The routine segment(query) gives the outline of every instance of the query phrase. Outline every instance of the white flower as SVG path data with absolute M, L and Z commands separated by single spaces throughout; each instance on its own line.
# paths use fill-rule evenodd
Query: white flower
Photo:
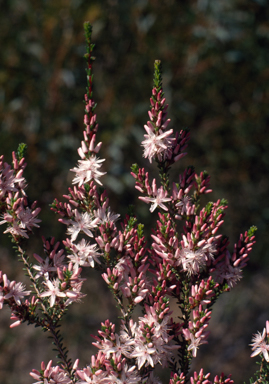
M 178 213 L 181 215 L 187 214 L 187 211 L 188 209 L 191 205 L 191 199 L 190 197 L 186 195 L 187 196 L 183 196 L 181 200 L 176 204 L 176 206 L 178 209 Z
M 176 265 L 182 265 L 183 271 L 186 271 L 189 276 L 198 274 L 205 267 L 208 260 L 213 259 L 216 249 L 213 243 L 209 244 L 206 243 L 196 249 L 192 249 L 185 236 L 183 236 L 184 245 L 181 250 L 178 248 L 175 253 L 175 257 L 177 260 Z
M 31 230 L 33 226 L 38 227 L 40 226 L 37 223 L 41 222 L 41 220 L 36 218 L 41 209 L 39 208 L 38 208 L 33 211 L 27 207 L 25 210 L 24 207 L 21 206 L 16 212 L 18 220 L 20 221 L 20 227 L 22 228 L 26 228 L 29 230 Z
M 145 140 L 141 143 L 144 148 L 144 152 L 143 156 L 146 158 L 149 158 L 150 163 L 152 163 L 152 158 L 157 155 L 159 160 L 166 159 L 171 151 L 172 146 L 174 138 L 169 137 L 174 131 L 171 129 L 165 132 L 160 129 L 156 135 L 153 131 L 155 129 L 145 125 L 144 127 L 148 134 L 144 134 Z
M 124 342 L 124 337 L 122 338 L 117 334 L 115 334 L 116 339 L 115 340 L 115 344 L 109 341 L 105 346 L 103 351 L 108 359 L 110 356 L 110 354 L 114 354 L 115 352 L 116 357 L 119 358 L 123 355 L 129 357 L 132 347 L 129 342 L 125 343 Z
M 137 341 L 136 346 L 133 352 L 132 351 L 131 357 L 136 357 L 137 359 L 138 369 L 140 370 L 143 365 L 145 364 L 145 366 L 151 365 L 153 368 L 154 366 L 153 356 L 150 356 L 156 353 L 156 349 L 148 346 L 147 344 L 143 344 L 142 342 Z
M 79 160 L 78 163 L 79 163 L 78 168 L 74 168 L 70 170 L 76 173 L 76 175 L 72 182 L 74 184 L 78 183 L 79 186 L 82 186 L 83 184 L 88 182 L 93 179 L 99 184 L 102 185 L 102 184 L 99 180 L 99 178 L 105 174 L 107 173 L 105 172 L 101 172 L 97 170 L 101 167 L 101 163 L 106 160 L 104 159 L 99 159 L 95 156 L 94 155 L 89 158 L 90 159 L 83 160 Z
M 84 233 L 90 237 L 94 237 L 90 229 L 92 229 L 96 227 L 99 220 L 98 218 L 92 219 L 92 216 L 90 215 L 86 212 L 82 214 L 80 214 L 76 209 L 75 211 L 75 220 L 68 220 L 68 224 L 72 225 L 67 229 L 67 233 L 72 236 L 71 237 L 71 242 L 75 241 L 80 231 L 84 232 Z
M 56 267 L 55 267 L 50 264 L 50 260 L 48 256 L 45 260 L 40 261 L 40 265 L 34 265 L 33 268 L 34 269 L 38 271 L 35 276 L 35 279 L 37 279 L 41 277 L 42 276 L 44 276 L 45 280 L 48 280 L 49 278 L 49 272 L 54 271 L 56 271 Z
M 97 375 L 93 374 L 91 368 L 92 367 L 87 367 L 87 368 L 82 371 L 83 370 L 77 370 L 76 373 L 79 378 L 83 380 L 80 380 L 76 383 L 83 384 L 89 384 L 87 383 L 94 384 L 111 384 L 111 382 L 108 378 L 107 376 L 107 372 L 101 372 L 99 371 Z
M 152 307 L 145 306 L 146 312 L 146 313 L 143 317 L 139 317 L 139 321 L 152 327 L 154 327 L 155 333 L 154 331 L 154 336 L 156 339 L 160 339 L 164 341 L 162 342 L 168 343 L 169 339 L 168 335 L 168 331 L 171 329 L 168 326 L 169 319 L 169 315 L 165 315 L 160 323 L 158 317 L 154 308 Z
M 66 297 L 68 297 L 67 301 L 65 302 L 65 306 L 67 306 L 74 302 L 81 302 L 81 299 L 87 295 L 81 292 L 82 283 L 84 283 L 81 281 L 79 282 L 71 283 L 72 289 L 73 290 L 67 290 L 66 293 Z
M 106 213 L 106 208 L 102 207 L 102 208 L 97 209 L 97 211 L 94 211 L 94 216 L 99 219 L 101 223 L 106 223 L 106 222 L 110 223 L 114 223 L 120 216 L 119 214 L 112 213 L 110 209 L 110 206 L 107 210 L 107 212 Z
M 12 297 L 13 297 L 17 305 L 21 305 L 21 300 L 19 300 L 25 296 L 27 296 L 32 292 L 30 291 L 25 291 L 25 287 L 21 282 L 17 283 L 14 281 L 12 281 L 9 286 L 10 291 L 9 292 L 9 293 L 4 296 L 4 299 L 8 299 Z
M 269 362 L 269 355 L 268 353 L 269 349 L 269 345 L 265 343 L 267 342 L 265 340 L 266 334 L 266 330 L 264 327 L 262 335 L 260 332 L 257 332 L 253 337 L 252 339 L 253 343 L 249 345 L 252 346 L 253 354 L 252 352 L 251 357 L 253 357 L 261 353 L 262 353 L 266 361 Z
M 234 267 L 231 265 L 225 265 L 225 268 L 221 276 L 222 278 L 226 280 L 230 288 L 234 287 L 242 277 L 243 275 L 242 269 L 241 269 L 238 267 Z
M 60 282 L 57 278 L 53 281 L 47 280 L 44 284 L 47 286 L 48 290 L 40 294 L 40 297 L 45 297 L 50 296 L 50 307 L 53 307 L 55 303 L 57 297 L 66 297 L 66 295 L 65 293 L 60 291 L 59 286 Z
M 73 250 L 74 252 L 73 254 L 68 256 L 68 257 L 74 265 L 74 271 L 78 270 L 79 266 L 84 266 L 88 267 L 89 266 L 93 268 L 94 268 L 94 263 L 96 262 L 100 264 L 99 258 L 101 255 L 97 250 L 97 245 L 95 244 L 91 245 L 86 242 L 83 238 L 78 244 L 74 244 Z
M 27 233 L 26 229 L 21 228 L 18 222 L 14 221 L 13 224 L 13 226 L 9 226 L 3 233 L 10 233 L 14 236 L 20 236 L 24 237 L 28 239 L 30 237 L 27 234 Z M 0 223 L 1 225 L 3 222 Z
M 51 366 L 51 361 L 50 361 L 47 366 L 46 371 L 45 369 L 46 374 L 46 378 L 44 378 L 37 370 L 33 370 L 30 374 L 34 379 L 41 380 L 33 384 L 72 384 L 73 382 L 70 378 L 67 372 L 66 372 L 58 366 L 54 367 Z
M 188 347 L 188 351 L 192 351 L 193 358 L 197 356 L 197 351 L 200 345 L 205 343 L 207 342 L 201 339 L 203 338 L 197 337 L 199 338 L 195 338 L 195 337 L 191 332 L 190 336 L 190 340 L 191 342 L 189 346 Z
M 151 202 L 152 204 L 150 208 L 150 212 L 153 212 L 158 206 L 166 211 L 168 211 L 168 208 L 162 203 L 166 202 L 171 201 L 171 198 L 165 197 L 167 196 L 167 192 L 163 190 L 163 187 L 160 187 L 157 191 L 154 197 L 141 197 L 140 195 L 139 199 L 147 203 L 149 203 Z
M 137 368 L 136 366 L 133 366 L 130 368 L 129 369 L 127 365 L 124 365 L 122 369 L 119 373 L 120 377 L 118 378 L 113 375 L 108 376 L 109 382 L 111 384 L 135 384 L 140 383 L 141 378 L 138 373 Z

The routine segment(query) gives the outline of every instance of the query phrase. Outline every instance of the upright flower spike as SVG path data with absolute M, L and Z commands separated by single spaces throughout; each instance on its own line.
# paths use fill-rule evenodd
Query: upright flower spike
M 86 105 L 86 113 L 85 118 L 88 117 L 88 118 L 90 122 L 91 120 L 92 124 L 91 130 L 95 130 L 95 132 L 97 132 L 98 126 L 96 122 L 96 118 L 94 118 L 94 110 L 96 106 L 92 99 L 93 98 L 92 83 L 93 78 L 92 69 L 92 64 L 95 58 L 92 55 L 93 50 L 95 45 L 91 43 L 92 26 L 91 26 L 89 22 L 85 22 L 84 25 L 84 29 L 86 41 L 86 46 L 87 52 L 84 56 L 85 59 L 87 63 L 87 67 L 86 71 L 87 75 L 87 99 L 92 101 L 93 102 L 88 105 Z M 86 98 L 86 94 L 85 97 L 85 101 L 87 101 Z
M 168 209 L 163 203 L 171 201 L 171 198 L 166 197 L 167 193 L 163 190 L 163 186 L 156 191 L 156 193 L 153 192 L 153 197 L 141 197 L 140 195 L 139 199 L 147 203 L 152 203 L 150 210 L 151 213 L 158 207 L 162 208 L 163 210 L 167 211 Z
M 147 133 L 144 135 L 145 139 L 142 143 L 144 150 L 143 156 L 149 159 L 151 164 L 153 158 L 159 161 L 164 161 L 172 156 L 172 150 L 175 139 L 171 136 L 173 133 L 173 129 L 167 130 L 166 129 L 171 119 L 166 119 L 167 114 L 166 111 L 169 105 L 165 105 L 165 100 L 162 85 L 161 62 L 156 59 L 154 66 L 154 77 L 153 81 L 154 85 L 152 92 L 152 97 L 150 98 L 151 110 L 148 112 L 150 119 L 144 127 Z
M 93 80 L 92 65 L 94 58 L 92 52 L 94 48 L 94 44 L 91 43 L 92 26 L 87 21 L 84 24 L 85 35 L 87 44 L 87 52 L 84 57 L 87 63 L 86 74 L 87 72 L 87 92 L 85 95 L 85 106 L 84 125 L 85 123 L 84 139 L 81 143 L 81 147 L 78 149 L 78 153 L 82 160 L 77 161 L 79 162 L 79 166 L 70 170 L 77 174 L 73 180 L 73 185 L 78 183 L 79 187 L 88 182 L 93 180 L 99 184 L 102 185 L 99 178 L 107 172 L 100 172 L 99 169 L 104 159 L 98 159 L 96 156 L 100 149 L 102 144 L 101 142 L 95 146 L 96 133 L 98 129 L 98 125 L 95 112 L 96 104 L 93 99 L 92 80 Z
M 87 64 L 86 72 L 87 76 L 87 92 L 85 95 L 85 108 L 84 123 L 86 127 L 86 135 L 84 134 L 85 141 L 89 144 L 91 143 L 91 147 L 94 145 L 91 142 L 94 137 L 95 140 L 95 134 L 98 129 L 98 124 L 96 120 L 96 116 L 95 112 L 96 104 L 93 99 L 93 83 L 92 85 L 93 80 L 92 65 L 95 59 L 92 55 L 93 50 L 95 45 L 91 43 L 92 27 L 89 22 L 85 22 L 84 25 L 85 36 L 87 45 L 86 46 L 87 52 L 84 56 Z M 84 151 L 86 148 L 81 147 Z
M 166 130 L 171 120 L 167 118 L 168 104 L 165 103 L 164 93 L 162 87 L 162 75 L 161 60 L 156 60 L 154 64 L 154 73 L 152 95 L 150 99 L 150 109 L 148 113 L 150 119 L 144 127 L 147 134 L 144 135 L 145 139 L 142 143 L 144 150 L 143 156 L 149 159 L 151 164 L 154 158 L 157 162 L 164 176 L 170 165 L 177 161 L 187 154 L 182 151 L 187 147 L 187 143 L 189 139 L 189 132 L 182 130 L 174 136 L 173 129 Z

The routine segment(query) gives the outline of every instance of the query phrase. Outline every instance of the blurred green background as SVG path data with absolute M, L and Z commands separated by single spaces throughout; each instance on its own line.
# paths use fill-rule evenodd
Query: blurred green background
M 175 166 L 171 174 L 177 180 L 178 174 L 189 164 L 194 165 L 197 172 L 206 169 L 211 175 L 211 182 L 214 192 L 208 197 L 213 200 L 223 197 L 230 201 L 223 232 L 230 236 L 232 248 L 240 233 L 255 224 L 258 228 L 257 241 L 245 272 L 245 279 L 229 294 L 223 295 L 216 307 L 212 320 L 210 345 L 201 347 L 192 369 L 204 367 L 206 372 L 232 374 L 236 383 L 246 381 L 256 368 L 255 359 L 250 359 L 251 350 L 248 345 L 254 332 L 262 330 L 269 315 L 269 239 L 268 232 L 269 210 L 268 198 L 269 144 L 268 126 L 269 76 L 269 2 L 265 0 L 98 0 L 0 0 L 0 151 L 7 161 L 11 161 L 11 153 L 21 141 L 28 145 L 26 176 L 29 184 L 28 195 L 42 207 L 43 226 L 29 245 L 29 253 L 41 253 L 42 248 L 39 235 L 53 235 L 58 239 L 63 238 L 65 227 L 58 223 L 48 206 L 54 198 L 66 193 L 73 176 L 67 171 L 76 164 L 78 157 L 76 150 L 82 138 L 84 106 L 83 99 L 86 83 L 84 58 L 85 48 L 83 22 L 90 21 L 93 26 L 93 41 L 96 45 L 94 71 L 94 96 L 98 104 L 99 140 L 103 142 L 101 157 L 106 159 L 104 184 L 109 188 L 112 210 L 123 214 L 130 203 L 138 204 L 140 219 L 149 225 L 148 208 L 138 201 L 133 178 L 129 175 L 130 165 L 135 162 L 148 167 L 148 162 L 141 158 L 142 150 L 140 143 L 143 137 L 151 91 L 154 59 L 161 59 L 163 64 L 163 85 L 174 130 L 189 127 L 191 134 L 188 155 Z M 39 369 L 41 360 L 56 359 L 50 348 L 50 342 L 42 331 L 24 325 L 9 331 L 9 309 L 2 309 L 0 316 L 0 382 L 4 384 L 24 384 L 34 382 L 28 375 L 32 368 Z M 81 359 L 81 367 L 90 361 L 91 354 L 95 352 L 90 334 L 95 333 L 101 322 L 109 317 L 114 322 L 117 316 L 111 296 L 107 295 L 102 279 L 91 270 L 87 297 L 82 305 L 74 304 L 63 328 L 71 357 Z M 0 268 L 11 278 L 23 278 L 6 237 L 1 235 Z

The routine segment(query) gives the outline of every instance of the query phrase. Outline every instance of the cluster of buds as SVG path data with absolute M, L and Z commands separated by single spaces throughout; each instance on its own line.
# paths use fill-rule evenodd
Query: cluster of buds
M 52 360 L 50 360 L 46 367 L 44 362 L 41 363 L 41 370 L 39 371 L 35 369 L 33 369 L 30 373 L 31 377 L 36 380 L 39 380 L 35 383 L 41 383 L 39 384 L 48 383 L 55 383 L 68 384 L 72 384 L 73 382 L 68 375 L 68 374 L 64 369 L 64 367 L 57 366 L 53 366 L 52 364 Z M 73 370 L 77 367 L 74 365 Z
M 26 166 L 25 160 L 22 156 L 25 147 L 21 145 L 18 150 L 18 154 L 12 153 L 13 159 L 13 167 L 6 163 L 3 156 L 0 157 L 0 210 L 3 214 L 3 219 L 0 223 L 0 225 L 7 223 L 7 228 L 3 233 L 10 233 L 16 241 L 21 238 L 29 238 L 29 233 L 31 233 L 33 227 L 39 227 L 38 223 L 41 221 L 37 217 L 41 209 L 36 207 L 37 202 L 35 202 L 29 206 L 27 196 L 25 190 L 26 186 L 26 182 L 23 176 L 23 172 Z
M 150 103 L 151 107 L 148 113 L 150 119 L 144 127 L 147 133 L 145 135 L 145 139 L 142 143 L 144 150 L 144 157 L 149 159 L 150 163 L 155 159 L 160 162 L 166 161 L 170 164 L 173 164 L 187 154 L 183 152 L 186 149 L 189 138 L 189 133 L 183 130 L 175 136 L 173 134 L 173 129 L 166 130 L 171 120 L 167 118 L 168 104 L 165 104 L 166 100 L 162 89 L 161 66 L 161 62 L 157 60 L 155 61 L 154 82 L 154 86 L 152 90 L 152 95 L 150 99 Z
M 210 373 L 206 374 L 205 375 L 202 368 L 199 373 L 195 372 L 194 373 L 192 377 L 190 377 L 190 383 L 193 384 L 233 384 L 234 382 L 231 378 L 230 374 L 227 378 L 223 373 L 220 376 L 216 375 L 213 381 L 213 383 L 210 379 L 209 381 Z M 171 378 L 169 384 L 184 384 L 186 383 L 185 378 L 183 374 L 177 375 L 179 374 L 171 374 Z
M 78 166 L 70 170 L 76 174 L 64 202 L 55 200 L 50 208 L 60 216 L 59 222 L 67 226 L 67 238 L 60 243 L 53 238 L 43 239 L 44 257 L 34 254 L 35 264 L 31 262 L 23 249 L 22 239 L 27 238 L 40 221 L 36 218 L 40 210 L 34 205 L 28 206 L 23 173 L 26 164 L 21 152 L 17 155 L 13 154 L 13 168 L 0 158 L 0 208 L 3 219 L 0 224 L 8 223 L 5 233 L 10 233 L 30 279 L 34 292 L 26 291 L 22 283 L 11 282 L 0 272 L 0 309 L 5 303 L 12 309 L 13 327 L 24 321 L 40 326 L 52 336 L 60 361 L 57 366 L 41 364 L 41 371 L 33 370 L 31 374 L 38 384 L 73 383 L 118 384 L 160 384 L 161 382 L 154 374 L 155 366 L 170 367 L 172 372 L 169 384 L 212 384 L 232 384 L 231 376 L 217 375 L 212 383 L 203 370 L 190 376 L 190 361 L 197 356 L 199 346 L 207 343 L 209 322 L 213 305 L 221 293 L 230 290 L 240 279 L 255 240 L 255 227 L 241 235 L 231 255 L 228 250 L 228 238 L 220 233 L 227 203 L 224 199 L 209 203 L 200 209 L 200 196 L 211 192 L 209 175 L 205 172 L 196 173 L 193 167 L 186 168 L 178 177 L 178 181 L 171 184 L 168 175 L 169 168 L 184 156 L 190 133 L 182 129 L 178 134 L 168 127 L 170 121 L 167 117 L 168 106 L 165 102 L 162 86 L 160 61 L 155 61 L 154 84 L 150 101 L 149 120 L 145 126 L 145 138 L 142 142 L 143 156 L 151 162 L 156 160 L 159 170 L 159 181 L 155 178 L 151 181 L 149 172 L 135 164 L 131 173 L 135 179 L 135 188 L 143 195 L 138 198 L 150 206 L 150 213 L 158 211 L 158 218 L 152 228 L 151 239 L 147 243 L 143 225 L 139 224 L 135 215 L 127 215 L 120 223 L 120 215 L 112 213 L 106 191 L 100 191 L 101 179 L 105 174 L 101 169 L 104 160 L 97 157 L 103 143 L 95 144 L 98 125 L 92 91 L 92 61 L 91 26 L 86 22 L 85 29 L 88 48 L 86 56 L 88 89 L 85 97 L 84 138 L 78 150 L 79 157 Z M 89 267 L 99 271 L 111 292 L 121 312 L 121 326 L 117 332 L 116 325 L 107 320 L 102 324 L 93 344 L 98 350 L 85 368 L 79 368 L 79 359 L 72 364 L 59 332 L 59 322 L 71 303 L 80 302 L 85 295 L 81 292 L 85 271 Z M 261 354 L 268 363 L 268 321 L 262 335 L 256 335 L 253 340 L 253 356 Z M 180 311 L 179 317 L 172 314 L 170 300 L 176 301 Z M 23 298 L 32 294 L 30 301 Z M 137 306 L 141 312 L 134 311 Z
M 208 338 L 209 332 L 204 330 L 208 327 L 208 324 L 210 319 L 211 311 L 205 310 L 204 312 L 201 304 L 198 310 L 193 310 L 193 321 L 189 321 L 188 328 L 182 330 L 185 338 L 189 345 L 188 347 L 188 351 L 192 351 L 192 356 L 195 357 L 197 356 L 197 350 L 200 345 L 207 343 L 206 339 Z

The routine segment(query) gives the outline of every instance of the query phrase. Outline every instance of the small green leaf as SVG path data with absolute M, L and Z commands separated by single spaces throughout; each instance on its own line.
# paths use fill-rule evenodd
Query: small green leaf
M 24 157 L 26 152 L 27 146 L 25 143 L 20 143 L 17 150 L 16 155 L 16 156 L 19 162 L 23 157 Z
M 137 165 L 136 163 L 131 166 L 131 171 L 135 174 L 137 175 L 139 171 L 139 168 L 138 163 Z
M 248 235 L 248 237 L 250 237 L 254 236 L 258 228 L 255 226 L 251 226 L 247 233 Z

